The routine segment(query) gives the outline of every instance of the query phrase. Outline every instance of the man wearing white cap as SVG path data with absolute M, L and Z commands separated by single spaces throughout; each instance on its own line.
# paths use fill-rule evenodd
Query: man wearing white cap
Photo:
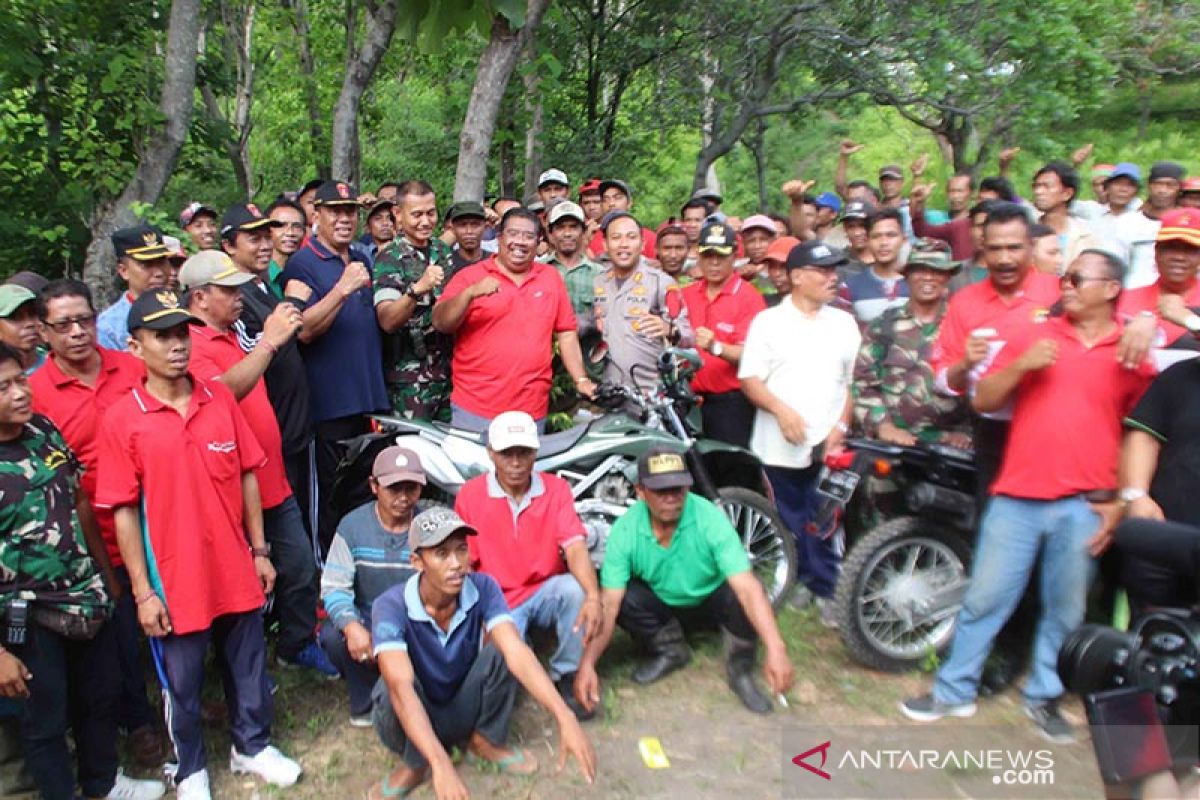
M 561 170 L 552 168 L 542 172 L 538 180 L 537 193 L 545 208 L 549 208 L 553 200 L 569 198 L 569 183 L 567 175 Z
M 557 476 L 533 471 L 539 443 L 537 427 L 530 414 L 512 410 L 495 417 L 488 430 L 488 451 L 495 470 L 466 482 L 456 498 L 455 511 L 481 534 L 468 540 L 473 564 L 499 582 L 519 631 L 525 635 L 529 627 L 553 628 L 557 636 L 557 649 L 550 659 L 549 674 L 573 711 L 584 720 L 592 715 L 574 701 L 574 679 L 585 644 L 594 636 L 601 619 L 599 584 L 586 547 L 586 532 L 574 508 L 570 484 Z
M 774 288 L 767 274 L 766 253 L 771 243 L 777 236 L 774 220 L 764 214 L 754 214 L 744 220 L 739 233 L 746 257 L 738 259 L 735 265 L 742 278 L 752 283 L 761 293 L 774 293 Z
M 564 279 L 581 334 L 594 329 L 594 280 L 603 270 L 587 256 L 584 244 L 586 217 L 582 208 L 569 200 L 560 200 L 552 206 L 547 215 L 548 238 L 552 249 L 542 260 L 554 266 Z

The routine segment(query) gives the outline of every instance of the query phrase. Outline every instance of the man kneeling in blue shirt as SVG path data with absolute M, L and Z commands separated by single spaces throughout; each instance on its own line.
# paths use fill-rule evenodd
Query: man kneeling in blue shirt
M 468 797 L 448 753 L 450 746 L 466 744 L 469 760 L 489 763 L 507 774 L 532 774 L 538 766 L 530 751 L 505 747 L 517 681 L 557 720 L 560 737 L 559 768 L 571 753 L 589 784 L 595 777 L 595 751 L 576 719 L 514 625 L 498 584 L 488 574 L 471 574 L 467 536 L 478 533 L 450 509 L 434 508 L 415 516 L 409 528 L 411 560 L 417 574 L 378 597 L 372 608 L 372 639 L 382 678 L 374 690 L 373 722 L 382 742 L 405 762 L 371 789 L 370 798 L 405 797 L 431 774 L 437 797 Z

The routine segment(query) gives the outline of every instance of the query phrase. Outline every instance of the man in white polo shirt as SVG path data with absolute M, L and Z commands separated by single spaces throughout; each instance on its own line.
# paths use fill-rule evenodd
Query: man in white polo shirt
M 781 303 L 758 314 L 750 324 L 738 372 L 742 390 L 757 410 L 750 447 L 764 462 L 781 517 L 796 538 L 800 564 L 799 577 L 821 606 L 823 621 L 830 622 L 824 601 L 832 596 L 838 575 L 838 558 L 829 540 L 808 534 L 806 528 L 811 519 L 822 452 L 840 449 L 850 417 L 851 401 L 849 390 L 855 358 L 862 337 L 852 315 L 829 306 L 838 288 L 837 268 L 846 262 L 844 253 L 816 239 L 793 247 L 785 260 L 792 293 Z

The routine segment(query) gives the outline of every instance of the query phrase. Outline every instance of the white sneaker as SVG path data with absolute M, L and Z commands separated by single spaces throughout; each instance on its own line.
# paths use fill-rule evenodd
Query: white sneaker
M 230 771 L 235 774 L 246 773 L 255 774 L 269 783 L 286 788 L 296 783 L 302 772 L 301 766 L 295 761 L 285 756 L 275 746 L 268 746 L 253 757 L 243 755 L 237 752 L 235 748 L 231 748 Z
M 206 768 L 191 774 L 181 782 L 176 784 L 176 800 L 212 800 L 209 782 L 209 778 Z
M 114 784 L 107 796 L 108 800 L 156 800 L 165 794 L 165 786 L 160 780 L 141 780 L 127 777 L 119 767 Z

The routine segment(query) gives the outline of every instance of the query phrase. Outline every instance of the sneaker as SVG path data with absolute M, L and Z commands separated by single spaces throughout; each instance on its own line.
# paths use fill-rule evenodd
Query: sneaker
M 211 794 L 207 769 L 202 769 L 197 772 L 193 773 L 176 785 L 176 800 L 211 800 Z
M 964 718 L 969 718 L 975 714 L 977 708 L 974 702 L 954 704 L 937 701 L 931 693 L 903 701 L 900 705 L 900 709 L 905 716 L 913 720 L 923 722 L 931 722 L 946 716 Z
M 815 596 L 807 587 L 802 584 L 797 584 L 788 601 L 789 606 L 793 609 L 798 610 L 802 610 L 812 604 Z
M 369 728 L 373 727 L 373 721 L 371 712 L 356 715 L 352 713 L 349 718 L 349 726 L 357 728 Z
M 1076 742 L 1076 736 L 1073 727 L 1060 712 L 1056 701 L 1050 701 L 1043 704 L 1035 706 L 1026 705 L 1024 709 L 1027 716 L 1036 723 L 1042 736 L 1050 742 L 1058 744 L 1070 744 Z
M 161 781 L 153 780 L 142 780 L 130 778 L 124 774 L 123 770 L 118 768 L 114 784 L 107 797 L 110 800 L 155 800 L 163 796 L 165 792 L 165 786 Z
M 816 597 L 814 602 L 818 610 L 818 615 L 820 623 L 826 628 L 836 630 L 839 626 L 836 613 L 836 605 L 832 598 L 826 598 Z
M 287 668 L 307 668 L 315 670 L 334 680 L 341 677 L 339 670 L 331 663 L 322 648 L 314 641 L 310 641 L 303 649 L 290 659 L 277 656 L 276 661 L 279 666 Z
M 275 746 L 268 746 L 254 756 L 248 756 L 238 753 L 235 748 L 231 748 L 230 769 L 233 774 L 251 773 L 274 785 L 285 787 L 295 784 L 302 772 L 301 766 L 295 761 L 285 756 Z

